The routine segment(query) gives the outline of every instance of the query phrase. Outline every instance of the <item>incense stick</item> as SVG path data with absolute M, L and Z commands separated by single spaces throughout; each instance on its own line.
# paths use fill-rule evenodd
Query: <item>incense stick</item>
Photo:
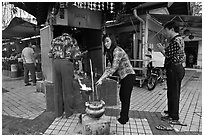
M 94 84 L 93 75 L 92 62 L 90 58 L 90 63 L 91 75 L 92 88 L 93 92 L 93 102 L 94 100 Z

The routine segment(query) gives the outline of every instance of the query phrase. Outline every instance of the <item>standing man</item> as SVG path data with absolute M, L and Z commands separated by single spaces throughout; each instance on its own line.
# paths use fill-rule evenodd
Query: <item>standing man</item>
M 22 51 L 22 52 L 21 56 L 23 60 L 24 70 L 24 78 L 25 86 L 31 85 L 29 82 L 29 71 L 31 74 L 31 76 L 33 84 L 32 85 L 35 86 L 36 86 L 36 81 L 35 66 L 35 61 L 34 50 L 32 49 L 32 45 L 30 42 L 29 47 L 27 44 L 26 46 Z
M 165 64 L 167 79 L 167 92 L 168 110 L 163 113 L 169 114 L 167 115 L 169 116 L 164 116 L 160 119 L 164 120 L 168 120 L 170 124 L 178 125 L 182 124 L 179 121 L 179 103 L 180 97 L 181 83 L 183 78 L 185 74 L 185 70 L 183 66 L 183 64 L 185 60 L 184 43 L 183 39 L 179 33 L 179 28 L 174 21 L 170 21 L 164 25 L 165 32 L 168 38 L 170 38 L 170 41 L 167 47 L 164 48 L 159 42 L 157 45 L 157 47 L 161 53 L 163 53 L 165 57 Z
M 64 111 L 67 119 L 69 117 L 73 114 L 74 102 L 74 94 L 73 85 L 74 69 L 73 65 L 72 60 L 76 59 L 81 53 L 77 44 L 77 41 L 68 34 L 64 32 L 61 36 L 57 37 L 52 41 L 51 45 L 51 49 L 48 55 L 51 58 L 53 58 L 53 67 L 54 87 L 54 97 L 55 113 L 56 117 L 60 117 L 63 116 Z

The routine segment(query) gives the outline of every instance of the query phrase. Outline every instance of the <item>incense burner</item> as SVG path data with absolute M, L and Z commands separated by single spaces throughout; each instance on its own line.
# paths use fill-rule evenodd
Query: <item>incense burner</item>
M 86 102 L 85 104 L 86 108 L 85 112 L 86 110 L 86 115 L 87 113 L 90 117 L 95 118 L 99 118 L 104 114 L 105 110 L 104 106 L 105 104 L 106 103 L 102 100 L 98 101 Z
M 90 62 L 91 76 L 91 86 L 92 86 L 91 88 L 86 86 L 86 85 L 81 83 L 80 79 L 78 79 L 79 83 L 81 86 L 81 90 L 84 91 L 92 91 L 92 101 L 91 99 L 91 95 L 89 95 L 89 101 L 85 103 L 86 108 L 85 110 L 86 114 L 90 116 L 92 118 L 99 118 L 104 114 L 105 110 L 104 106 L 105 104 L 106 103 L 102 100 L 99 101 L 99 99 L 97 89 L 97 85 L 95 88 L 94 84 L 93 71 L 91 59 L 90 58 Z M 96 100 L 95 98 L 96 95 Z

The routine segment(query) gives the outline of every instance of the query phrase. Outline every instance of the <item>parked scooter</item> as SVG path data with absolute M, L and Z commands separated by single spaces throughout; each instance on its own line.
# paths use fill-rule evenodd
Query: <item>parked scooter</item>
M 150 91 L 154 89 L 158 83 L 161 83 L 165 81 L 164 75 L 165 77 L 165 72 L 163 68 L 159 67 L 152 67 L 147 69 L 150 69 L 148 70 L 149 72 L 147 74 L 147 87 L 149 91 L 150 89 Z

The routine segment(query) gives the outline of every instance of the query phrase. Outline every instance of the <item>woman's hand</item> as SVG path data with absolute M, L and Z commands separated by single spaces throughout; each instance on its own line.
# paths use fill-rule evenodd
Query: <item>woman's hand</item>
M 102 79 L 99 79 L 96 83 L 95 82 L 96 86 L 98 86 L 102 84 Z

